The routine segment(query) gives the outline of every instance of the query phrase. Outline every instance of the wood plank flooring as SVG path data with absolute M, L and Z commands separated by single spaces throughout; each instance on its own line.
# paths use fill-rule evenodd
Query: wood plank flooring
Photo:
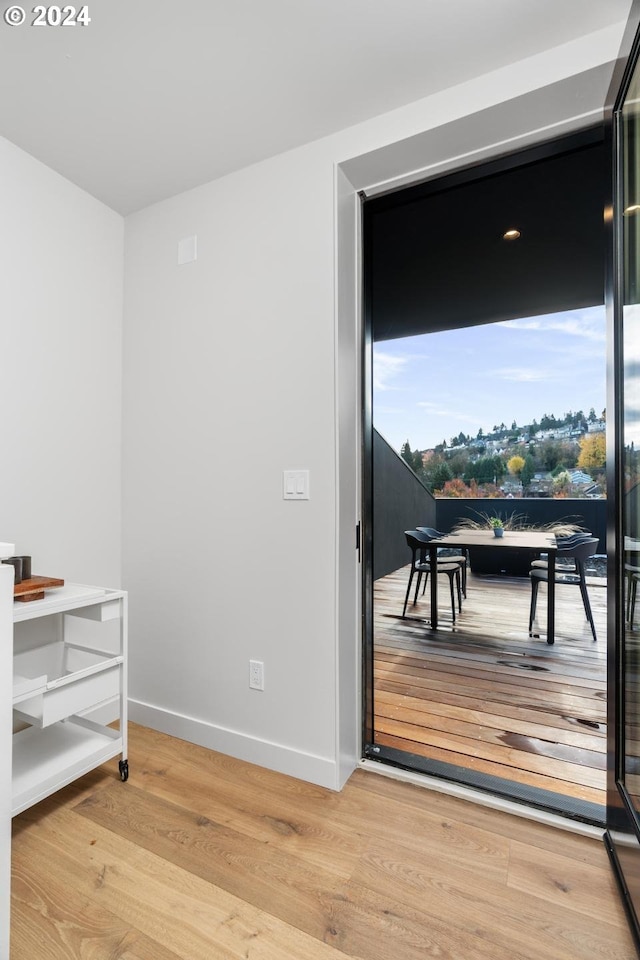
M 594 644 L 577 587 L 558 586 L 556 593 L 556 642 L 550 647 L 545 640 L 546 586 L 541 587 L 534 638 L 528 636 L 530 589 L 529 580 L 468 576 L 468 595 L 454 626 L 448 605 L 444 577 L 439 587 L 444 620 L 434 632 L 429 626 L 429 592 L 407 608 L 407 619 L 401 617 L 409 570 L 407 566 L 374 583 L 374 698 L 376 743 L 424 757 L 604 806 L 606 785 L 606 581 L 590 578 L 588 587 L 598 639 Z
M 321 960 L 425 960 L 633 960 L 636 954 L 602 842 L 541 825 L 358 769 L 339 794 L 131 725 L 129 782 L 120 783 L 114 760 L 14 819 L 11 960 Z

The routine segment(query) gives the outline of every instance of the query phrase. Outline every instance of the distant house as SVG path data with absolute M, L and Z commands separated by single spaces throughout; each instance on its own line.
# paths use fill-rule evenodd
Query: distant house
M 594 482 L 592 477 L 582 471 L 578 470 L 575 470 L 570 472 L 571 483 L 575 485 L 586 485 L 584 486 L 592 485 Z
M 530 483 L 528 490 L 528 495 L 532 497 L 553 497 L 553 479 L 549 473 L 536 473 Z

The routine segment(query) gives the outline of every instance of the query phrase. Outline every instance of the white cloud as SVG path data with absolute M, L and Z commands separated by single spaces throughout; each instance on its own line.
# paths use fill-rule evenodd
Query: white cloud
M 533 368 L 517 367 L 511 367 L 494 370 L 490 373 L 492 377 L 513 382 L 531 383 L 536 382 L 541 382 L 549 379 L 549 375 L 546 371 Z
M 544 333 L 549 332 L 558 332 L 592 342 L 606 343 L 606 333 L 602 308 L 597 308 L 597 313 L 589 311 L 571 311 L 565 314 L 514 320 L 504 322 L 499 325 L 507 329 Z
M 374 389 L 382 391 L 393 389 L 397 389 L 392 382 L 397 376 L 403 372 L 408 362 L 408 358 L 380 352 L 374 350 L 373 363 L 373 383 Z
M 430 415 L 440 417 L 445 417 L 458 422 L 471 424 L 480 427 L 483 422 L 476 417 L 465 412 L 460 412 L 451 407 L 442 407 L 438 404 L 428 401 L 419 401 L 416 405 Z

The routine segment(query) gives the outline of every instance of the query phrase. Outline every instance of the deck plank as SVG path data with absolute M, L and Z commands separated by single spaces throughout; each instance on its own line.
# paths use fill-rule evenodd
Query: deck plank
M 442 609 L 443 620 L 435 631 L 430 628 L 428 592 L 407 608 L 407 617 L 401 617 L 408 574 L 407 566 L 374 583 L 374 684 L 375 742 L 428 759 L 450 763 L 572 798 L 604 805 L 606 782 L 606 583 L 592 578 L 588 585 L 598 638 L 594 644 L 577 588 L 558 587 L 556 605 L 556 642 L 549 646 L 543 635 L 546 606 L 542 591 L 537 607 L 542 620 L 534 623 L 534 636 L 528 636 L 530 589 L 529 580 L 469 575 L 467 597 L 454 625 L 446 603 Z

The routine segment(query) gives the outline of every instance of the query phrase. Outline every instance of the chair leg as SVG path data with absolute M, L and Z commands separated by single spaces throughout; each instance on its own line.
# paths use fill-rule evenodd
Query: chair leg
M 417 579 L 415 592 L 413 602 L 414 607 L 417 602 L 417 598 L 422 577 L 423 571 L 419 570 Z M 425 588 L 426 586 L 426 576 L 425 578 Z
M 535 616 L 537 601 L 537 596 L 539 580 L 531 578 L 531 598 L 529 624 L 529 636 L 532 636 L 532 629 Z
M 449 578 L 450 584 L 450 592 L 451 602 L 452 616 L 453 622 L 455 625 L 456 619 L 455 605 L 454 592 L 454 586 L 453 582 L 455 573 L 453 572 L 447 574 Z
M 589 598 L 586 583 L 582 574 L 579 581 L 580 589 L 582 596 L 586 616 L 591 628 L 594 642 L 597 640 L 595 627 Z
M 635 576 L 632 577 L 631 592 L 631 598 L 629 620 L 629 625 L 631 630 L 633 630 L 633 627 L 635 615 L 635 610 L 637 590 L 637 580 Z
M 425 572 L 424 574 L 425 580 L 425 586 L 424 588 L 426 592 L 427 583 L 428 583 L 429 572 Z
M 462 600 L 461 577 L 461 572 L 459 568 L 455 574 L 456 584 L 458 603 L 458 610 L 460 614 L 462 607 L 461 604 Z
M 406 593 L 402 615 L 403 619 L 405 617 L 408 600 L 410 593 L 412 581 L 414 573 L 414 569 L 412 565 Z

